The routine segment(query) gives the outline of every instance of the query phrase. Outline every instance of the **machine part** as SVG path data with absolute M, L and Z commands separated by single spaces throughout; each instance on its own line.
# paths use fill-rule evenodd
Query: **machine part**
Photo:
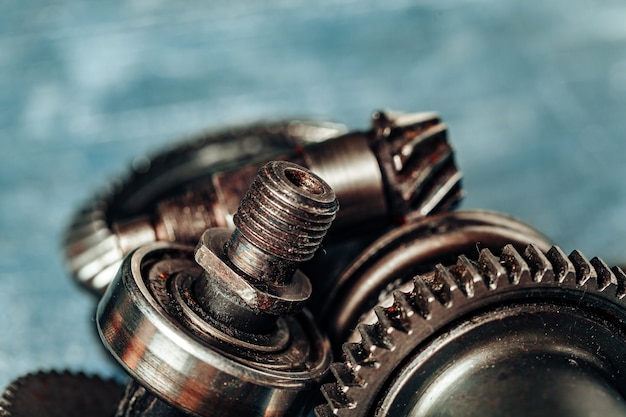
M 104 380 L 98 377 L 77 373 L 50 371 L 52 372 L 40 372 L 27 375 L 16 380 L 7 387 L 0 398 L 0 417 L 112 417 L 115 411 L 116 404 L 121 400 L 124 390 L 122 386 L 111 380 Z
M 471 259 L 476 259 L 481 248 L 487 248 L 498 254 L 501 247 L 510 242 L 519 250 L 532 243 L 547 251 L 552 243 L 544 235 L 520 221 L 499 213 L 475 210 L 443 213 L 425 218 L 392 230 L 382 236 L 351 260 L 332 287 L 316 286 L 312 299 L 311 308 L 321 327 L 330 337 L 332 345 L 337 349 L 348 340 L 360 317 L 380 302 L 380 297 L 418 274 L 430 271 L 438 263 L 452 263 L 458 255 L 466 254 Z
M 360 235 L 386 227 L 393 223 L 403 224 L 435 212 L 450 210 L 461 198 L 461 175 L 455 166 L 452 149 L 447 141 L 446 127 L 435 113 L 404 114 L 378 111 L 374 116 L 372 130 L 365 132 L 355 132 L 307 146 L 295 146 L 290 151 L 271 158 L 292 161 L 306 167 L 330 184 L 342 206 L 333 227 L 332 235 L 354 237 L 356 231 Z M 195 242 L 208 227 L 232 227 L 232 217 L 258 169 L 267 161 L 268 153 L 251 161 L 212 172 L 189 185 L 184 193 L 159 202 L 152 212 L 107 223 L 108 231 L 88 234 L 87 238 L 72 232 L 66 244 L 66 257 L 70 269 L 79 282 L 96 289 L 104 289 L 110 281 L 122 255 L 142 244 L 157 240 L 186 243 Z
M 123 256 L 142 244 L 156 239 L 154 226 L 149 219 L 156 210 L 156 216 L 162 218 L 160 235 L 177 234 L 188 236 L 200 230 L 193 243 L 212 221 L 204 205 L 212 201 L 206 195 L 206 178 L 215 173 L 241 166 L 257 160 L 288 152 L 299 146 L 321 142 L 346 132 L 345 126 L 339 124 L 298 120 L 254 124 L 198 135 L 152 156 L 141 156 L 136 159 L 126 177 L 115 179 L 89 201 L 76 213 L 67 229 L 64 244 L 66 265 L 74 279 L 83 286 L 96 293 L 102 294 L 119 269 Z M 174 222 L 170 220 L 179 218 L 186 214 L 185 221 Z M 175 222 L 180 231 L 172 230 Z M 192 205 L 197 211 L 188 211 Z
M 356 327 L 361 340 L 343 345 L 345 362 L 332 364 L 331 369 L 337 380 L 321 387 L 327 403 L 316 407 L 316 416 L 529 416 L 626 416 L 626 374 L 623 363 L 626 352 L 626 311 L 624 303 L 626 292 L 626 274 L 617 267 L 611 269 L 598 257 L 589 261 L 577 250 L 567 256 L 556 246 L 544 252 L 532 244 L 520 253 L 511 245 L 506 245 L 498 258 L 488 249 L 481 250 L 478 260 L 473 261 L 462 255 L 453 266 L 436 265 L 430 273 L 415 277 L 410 286 L 392 292 Z
M 195 251 L 188 246 L 162 242 L 141 247 L 124 260 L 120 274 L 98 305 L 97 322 L 101 337 L 106 347 L 139 384 L 128 390 L 118 412 L 119 416 L 155 417 L 180 412 L 201 416 L 294 416 L 304 412 L 312 397 L 311 391 L 326 373 L 331 361 L 330 344 L 317 330 L 310 314 L 302 309 L 310 291 L 310 283 L 302 273 L 296 272 L 298 262 L 309 259 L 319 246 L 337 211 L 338 204 L 332 189 L 322 180 L 306 169 L 285 161 L 267 163 L 259 172 L 235 216 L 236 229 L 232 233 L 224 229 L 207 230 Z

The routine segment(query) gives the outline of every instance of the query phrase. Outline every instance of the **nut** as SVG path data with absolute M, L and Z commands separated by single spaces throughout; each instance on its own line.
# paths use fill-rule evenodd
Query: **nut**
M 280 286 L 265 282 L 257 282 L 247 279 L 233 270 L 224 254 L 224 244 L 230 239 L 231 231 L 224 228 L 214 228 L 206 231 L 201 238 L 195 250 L 195 260 L 205 271 L 200 279 L 204 280 L 204 285 L 211 286 L 219 286 L 223 292 L 233 294 L 246 306 L 257 312 L 263 312 L 271 314 L 282 314 L 300 310 L 310 295 L 312 290 L 310 282 L 302 272 L 296 271 L 289 285 Z

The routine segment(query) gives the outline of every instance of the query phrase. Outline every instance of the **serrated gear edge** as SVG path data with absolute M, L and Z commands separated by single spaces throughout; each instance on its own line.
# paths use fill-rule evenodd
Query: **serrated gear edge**
M 626 293 L 626 274 L 618 267 L 611 268 L 596 256 L 589 261 L 581 252 L 575 250 L 568 256 L 556 245 L 544 254 L 537 246 L 530 244 L 521 254 L 511 245 L 506 245 L 498 258 L 487 249 L 481 251 L 476 263 L 463 255 L 459 256 L 455 265 L 448 267 L 438 264 L 432 275 L 414 277 L 412 290 L 405 292 L 398 290 L 393 291 L 393 302 L 389 307 L 375 306 L 376 321 L 372 324 L 358 324 L 357 329 L 361 341 L 343 344 L 344 362 L 333 363 L 330 367 L 336 381 L 322 385 L 321 390 L 326 402 L 315 408 L 315 415 L 319 417 L 367 415 L 376 395 L 383 384 L 391 376 L 403 358 L 428 337 L 445 325 L 448 319 L 437 321 L 454 309 L 460 309 L 483 297 L 510 291 L 547 288 L 561 288 L 599 295 L 623 306 Z
M 75 372 L 67 370 L 46 370 L 42 371 L 32 372 L 19 377 L 13 381 L 5 388 L 0 397 L 0 417 L 13 417 L 12 408 L 12 401 L 21 389 L 27 385 L 31 381 L 44 377 L 51 377 L 55 378 L 59 377 L 80 378 L 114 384 L 118 385 L 113 378 L 102 378 L 99 376 L 81 371 Z

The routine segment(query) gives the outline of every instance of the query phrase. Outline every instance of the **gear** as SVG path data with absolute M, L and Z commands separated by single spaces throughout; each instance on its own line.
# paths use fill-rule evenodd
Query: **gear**
M 447 140 L 447 127 L 436 112 L 408 113 L 385 111 L 377 111 L 372 115 L 374 131 L 376 138 L 373 143 L 385 183 L 389 184 L 387 191 L 387 204 L 390 209 L 390 215 L 397 223 L 404 224 L 430 214 L 449 211 L 457 205 L 463 194 L 461 185 L 462 173 L 458 170 L 454 161 L 454 152 Z
M 67 230 L 64 242 L 66 264 L 69 271 L 80 284 L 97 293 L 101 293 L 113 279 L 128 248 L 134 249 L 146 238 L 140 233 L 154 233 L 147 229 L 141 229 L 132 237 L 136 240 L 121 243 L 113 227 L 114 223 L 147 214 L 160 201 L 167 205 L 167 198 L 179 193 L 182 187 L 198 181 L 202 176 L 234 164 L 241 164 L 263 155 L 273 155 L 290 150 L 295 146 L 323 141 L 345 132 L 345 127 L 337 124 L 293 120 L 281 122 L 250 125 L 198 136 L 152 156 L 136 158 L 132 169 L 125 178 L 114 180 L 75 214 Z M 184 195 L 187 200 L 194 195 Z M 198 216 L 208 214 L 198 212 Z M 155 240 L 148 236 L 147 241 Z
M 351 257 L 344 257 L 353 261 L 339 273 L 335 272 L 339 277 L 331 288 L 320 288 L 325 282 L 317 282 L 311 305 L 312 311 L 330 338 L 338 353 L 341 346 L 362 315 L 378 303 L 381 292 L 389 291 L 388 287 L 398 281 L 405 282 L 415 275 L 429 271 L 438 263 L 452 263 L 461 254 L 478 254 L 477 248 L 487 248 L 497 253 L 505 244 L 510 243 L 522 249 L 531 242 L 543 250 L 548 250 L 552 244 L 548 238 L 524 223 L 502 214 L 479 210 L 442 213 L 429 216 L 392 230 L 381 236 L 368 247 Z
M 244 152 L 249 137 L 245 128 L 239 133 L 223 136 L 224 143 L 218 143 L 219 135 L 197 149 L 189 146 L 165 153 L 140 168 L 148 171 L 134 176 L 120 190 L 102 198 L 76 217 L 66 241 L 66 259 L 70 270 L 79 282 L 97 292 L 102 292 L 111 281 L 122 257 L 137 247 L 155 241 L 194 243 L 208 227 L 232 227 L 232 216 L 257 171 L 269 158 L 294 162 L 311 170 L 330 184 L 342 205 L 332 233 L 341 240 L 382 230 L 392 224 L 404 224 L 433 213 L 447 211 L 454 207 L 462 197 L 461 174 L 455 165 L 453 149 L 447 141 L 447 128 L 436 113 L 406 113 L 378 112 L 374 114 L 372 128 L 365 132 L 353 132 L 324 141 L 334 130 L 326 128 L 322 139 L 314 126 L 294 140 L 293 133 L 279 130 L 266 136 L 257 132 L 257 147 Z M 315 136 L 317 143 L 311 143 L 309 136 Z M 283 149 L 291 145 L 291 151 Z
M 77 373 L 49 371 L 29 374 L 14 381 L 6 388 L 0 400 L 0 417 L 112 417 L 123 394 L 124 388 L 112 380 L 104 380 L 98 377 Z
M 323 385 L 322 392 L 327 402 L 315 409 L 317 417 L 339 416 L 436 415 L 440 416 L 549 415 L 589 415 L 590 409 L 597 415 L 624 415 L 626 408 L 623 396 L 626 391 L 623 361 L 624 355 L 626 276 L 620 268 L 610 268 L 598 257 L 589 261 L 577 250 L 566 256 L 556 245 L 545 253 L 531 244 L 521 254 L 511 245 L 506 245 L 498 258 L 487 249 L 481 251 L 477 263 L 461 255 L 454 266 L 435 265 L 433 272 L 415 277 L 413 282 L 394 291 L 365 317 L 356 328 L 361 341 L 343 344 L 344 362 L 330 366 L 337 381 Z

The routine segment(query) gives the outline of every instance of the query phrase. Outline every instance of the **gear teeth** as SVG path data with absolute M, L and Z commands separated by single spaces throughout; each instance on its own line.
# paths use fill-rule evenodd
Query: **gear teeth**
M 463 196 L 463 192 L 461 187 L 461 183 L 463 175 L 454 168 L 452 158 L 452 154 L 449 157 L 450 161 L 447 170 L 442 169 L 439 175 L 443 180 L 437 188 L 433 188 L 429 193 L 421 197 L 420 204 L 417 208 L 416 213 L 423 216 L 436 212 L 442 212 L 451 210 L 456 206 Z M 408 222 L 419 217 L 415 213 L 411 216 L 407 216 Z
M 448 308 L 452 306 L 454 297 L 458 286 L 454 276 L 449 270 L 441 264 L 437 264 L 435 267 L 435 274 L 428 277 L 424 277 L 424 279 L 430 290 L 430 291 L 435 297 L 444 307 Z
M 331 412 L 329 413 L 324 415 L 337 415 L 341 409 L 347 409 L 354 408 L 356 404 L 350 401 L 345 392 L 340 388 L 338 384 L 334 383 L 328 383 L 321 386 L 321 391 L 327 402 L 328 408 L 325 413 Z
M 345 343 L 342 347 L 343 353 L 346 359 L 349 363 L 351 368 L 358 372 L 360 368 L 364 366 L 367 367 L 379 365 L 371 354 L 371 351 L 366 348 L 363 343 Z
M 484 281 L 474 262 L 468 259 L 464 254 L 458 257 L 456 265 L 451 268 L 450 271 L 455 277 L 456 281 L 459 283 L 459 287 L 466 297 L 470 298 L 475 296 L 475 285 L 480 282 Z
M 374 311 L 378 320 L 386 329 L 394 329 L 407 334 L 410 329 L 410 324 L 405 310 L 401 308 L 395 303 L 390 307 L 384 308 L 381 306 L 375 306 Z
M 533 273 L 533 282 L 553 282 L 555 278 L 554 271 L 551 263 L 541 250 L 535 244 L 529 244 L 524 251 L 524 255 Z
M 626 296 L 626 273 L 619 267 L 616 266 L 611 269 L 616 279 L 617 284 L 616 289 L 616 297 L 621 300 Z
M 498 282 L 504 277 L 506 277 L 507 273 L 506 269 L 500 263 L 499 259 L 488 250 L 490 249 L 484 249 L 480 251 L 478 262 L 479 269 L 483 273 L 485 285 L 492 290 L 498 288 Z
M 429 122 L 434 124 L 423 130 L 410 141 L 405 143 L 401 143 L 399 149 L 394 149 L 393 161 L 395 170 L 399 172 L 405 171 L 411 163 L 417 163 L 422 165 L 426 165 L 422 158 L 419 158 L 419 154 L 424 152 L 419 152 L 420 148 L 432 149 L 439 150 L 440 155 L 444 151 L 449 154 L 451 149 L 448 145 L 442 149 L 441 143 L 445 143 L 446 139 L 446 126 L 437 118 L 432 118 Z
M 422 317 L 427 320 L 431 318 L 432 314 L 431 310 L 433 304 L 436 300 L 435 297 L 427 285 L 422 277 L 419 276 L 414 279 L 414 288 L 408 295 L 408 301 L 412 309 Z
M 597 257 L 593 257 L 590 262 L 597 274 L 597 278 L 598 290 L 603 291 L 612 284 L 617 286 L 617 279 L 607 264 L 602 260 Z
M 80 372 L 50 370 L 30 373 L 20 377 L 10 383 L 0 395 L 0 417 L 48 416 L 57 415 L 68 416 L 85 415 L 92 416 L 113 415 L 117 404 L 123 395 L 124 387 L 111 379 L 106 379 Z
M 327 403 L 325 403 L 315 407 L 314 412 L 315 416 L 318 417 L 332 417 L 336 416 L 336 415 L 331 408 Z M 324 387 L 322 385 L 321 389 L 323 393 L 323 391 Z
M 462 176 L 455 165 L 453 149 L 447 141 L 447 128 L 436 113 L 407 114 L 398 114 L 387 112 L 376 112 L 373 118 L 374 144 L 381 162 L 382 172 L 386 182 L 392 185 L 389 201 L 393 213 L 405 222 L 454 207 L 462 197 L 461 184 Z
M 555 278 L 557 282 L 562 283 L 567 282 L 574 283 L 576 279 L 576 269 L 565 253 L 557 246 L 552 246 L 546 255 L 553 267 L 553 269 L 556 274 Z
M 516 285 L 520 283 L 531 282 L 531 273 L 530 268 L 527 263 L 518 251 L 510 243 L 504 247 L 500 258 L 502 263 L 509 272 L 509 279 L 510 283 Z
M 362 387 L 364 384 L 362 380 L 347 364 L 343 363 L 333 363 L 330 367 L 331 371 L 337 380 L 339 385 L 343 391 L 347 391 L 351 387 Z
M 414 277 L 414 287 L 410 292 L 392 291 L 393 302 L 390 307 L 375 306 L 373 310 L 378 320 L 375 324 L 359 324 L 357 328 L 361 335 L 360 343 L 347 343 L 343 345 L 346 362 L 332 365 L 331 369 L 337 381 L 323 389 L 328 404 L 318 406 L 315 410 L 317 417 L 374 415 L 375 400 L 373 395 L 386 387 L 409 354 L 448 324 L 454 317 L 455 309 L 460 308 L 457 313 L 466 313 L 465 308 L 473 308 L 477 305 L 468 298 L 485 296 L 491 303 L 502 298 L 490 298 L 493 294 L 507 298 L 515 291 L 534 291 L 540 295 L 543 288 L 566 289 L 564 293 L 572 297 L 570 290 L 574 290 L 585 296 L 586 291 L 608 299 L 626 300 L 626 273 L 618 267 L 609 268 L 605 262 L 595 256 L 589 262 L 580 251 L 573 251 L 568 257 L 558 246 L 553 246 L 545 253 L 535 245 L 529 244 L 522 253 L 509 244 L 503 248 L 500 257 L 496 257 L 487 249 L 481 250 L 477 263 L 462 255 L 457 258 L 457 263 L 449 268 L 437 263 L 432 273 Z
M 371 352 L 379 348 L 390 350 L 394 348 L 393 341 L 381 323 L 377 323 L 375 324 L 359 324 L 357 328 L 361 336 L 365 349 Z
M 401 320 L 408 325 L 410 325 L 410 320 L 413 315 L 417 314 L 425 319 L 429 319 L 429 311 L 427 303 L 418 304 L 415 299 L 414 292 L 408 293 L 398 290 L 396 290 L 392 293 L 393 297 L 393 308 L 396 309 L 395 313 L 400 321 Z
M 585 285 L 590 279 L 594 279 L 597 281 L 598 277 L 596 272 L 592 265 L 582 253 L 577 250 L 575 250 L 570 254 L 569 258 L 574 265 L 576 272 L 576 282 L 580 285 Z
M 318 417 L 335 417 L 337 414 L 333 412 L 332 408 L 327 404 L 322 404 L 315 407 L 315 416 Z M 324 389 L 324 387 L 321 388 Z
M 403 176 L 407 174 L 418 173 L 407 177 L 401 188 L 401 194 L 404 200 L 410 204 L 420 208 L 420 212 L 431 210 L 423 210 L 424 203 L 418 200 L 419 197 L 425 195 L 432 198 L 436 193 L 437 189 L 431 190 L 424 187 L 429 183 L 438 179 L 437 176 L 441 176 L 439 180 L 443 179 L 442 184 L 452 185 L 459 181 L 454 176 L 459 173 L 454 169 L 445 169 L 452 164 L 454 168 L 453 151 L 450 145 L 446 143 L 446 129 L 445 125 L 441 124 L 426 131 L 422 136 L 427 135 L 426 139 L 415 145 L 421 147 L 432 150 L 430 155 L 426 155 L 413 149 L 410 150 L 415 153 L 399 167 L 401 169 L 396 169 L 399 176 Z

